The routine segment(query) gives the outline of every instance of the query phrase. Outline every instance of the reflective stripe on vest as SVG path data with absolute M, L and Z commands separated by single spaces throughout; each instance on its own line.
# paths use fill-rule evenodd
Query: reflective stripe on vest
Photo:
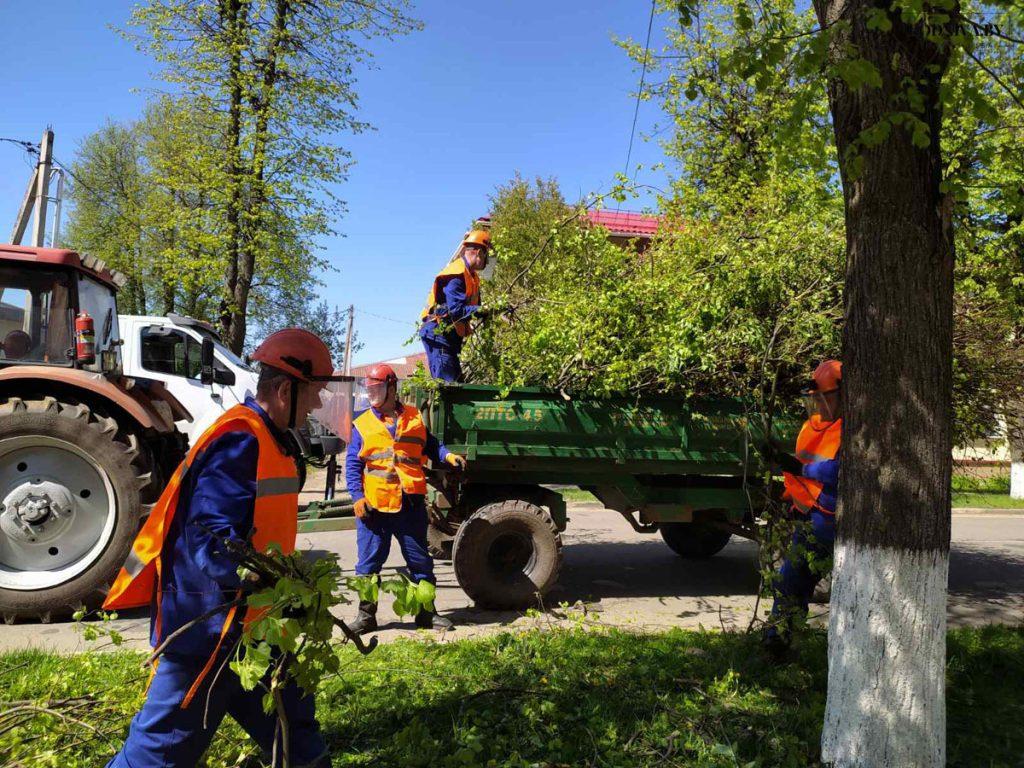
M 198 439 L 173 475 L 133 543 L 131 550 L 102 606 L 108 610 L 129 608 L 155 604 L 156 641 L 161 643 L 161 591 L 162 549 L 177 509 L 182 481 L 195 459 L 215 440 L 228 432 L 248 432 L 257 438 L 258 448 L 252 546 L 262 552 L 275 543 L 285 555 L 294 551 L 296 542 L 299 481 L 295 461 L 284 452 L 261 417 L 247 406 L 237 405 L 225 412 Z M 188 705 L 211 666 L 236 614 L 233 606 L 226 614 L 217 647 L 182 703 L 182 709 Z M 247 609 L 243 622 L 248 625 L 263 612 Z
M 423 468 L 423 449 L 426 444 L 427 434 L 420 412 L 414 406 L 403 404 L 400 411 L 396 416 L 396 435 L 393 439 L 385 424 L 369 409 L 352 422 L 364 442 L 358 456 L 364 462 L 363 479 L 363 492 L 372 507 L 383 512 L 398 512 L 401 508 L 403 494 L 426 494 L 426 478 Z
M 841 418 L 831 422 L 823 421 L 820 416 L 816 415 L 804 423 L 797 440 L 795 456 L 804 464 L 812 462 L 834 459 L 839 452 L 841 436 Z M 806 514 L 817 508 L 828 514 L 835 514 L 817 504 L 823 487 L 821 482 L 783 472 L 785 487 L 785 498 L 789 499 L 799 511 Z
M 461 277 L 464 281 L 466 289 L 466 303 L 472 305 L 478 305 L 480 301 L 480 279 L 465 263 L 465 259 L 460 256 L 453 260 L 436 276 L 432 287 L 428 295 L 424 309 L 421 315 L 421 321 L 442 321 L 447 319 L 447 315 L 436 311 L 439 306 L 444 306 L 446 302 L 444 295 L 444 286 L 452 277 Z M 472 334 L 473 330 L 469 322 L 464 319 L 451 323 L 460 337 L 466 337 Z

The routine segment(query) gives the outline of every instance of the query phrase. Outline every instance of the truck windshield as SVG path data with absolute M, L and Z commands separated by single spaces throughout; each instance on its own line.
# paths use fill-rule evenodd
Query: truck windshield
M 72 344 L 71 321 L 69 301 L 69 275 L 64 272 L 25 266 L 0 266 L 0 365 L 35 363 L 68 366 L 72 363 L 71 348 Z

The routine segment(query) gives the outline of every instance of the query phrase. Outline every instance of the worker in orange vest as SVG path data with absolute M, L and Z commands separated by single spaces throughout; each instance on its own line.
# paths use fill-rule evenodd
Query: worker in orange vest
M 473 333 L 472 319 L 480 320 L 488 315 L 488 310 L 481 305 L 479 273 L 487 267 L 491 241 L 489 231 L 472 229 L 463 240 L 458 254 L 435 278 L 422 313 L 419 334 L 427 356 L 430 374 L 434 378 L 449 382 L 460 382 L 463 378 L 460 356 L 464 340 Z
M 429 521 L 425 500 L 427 488 L 424 459 L 461 470 L 466 466 L 465 458 L 449 451 L 425 426 L 419 410 L 411 404 L 400 402 L 397 393 L 397 375 L 388 364 L 378 364 L 371 369 L 365 380 L 370 407 L 354 419 L 346 455 L 346 484 L 354 502 L 356 521 L 358 559 L 354 570 L 358 576 L 375 576 L 381 572 L 390 550 L 392 537 L 397 538 L 413 581 L 436 583 L 426 538 Z M 360 601 L 357 618 L 349 627 L 362 635 L 376 629 L 377 602 Z M 452 621 L 424 608 L 414 619 L 419 628 L 451 629 Z
M 788 648 L 795 621 L 806 617 L 814 589 L 830 565 L 835 539 L 835 516 L 838 494 L 842 421 L 842 366 L 838 360 L 826 360 L 815 369 L 812 384 L 804 393 L 808 414 L 797 439 L 795 455 L 788 454 L 773 443 L 761 446 L 769 462 L 783 471 L 785 489 L 784 498 L 791 502 L 793 513 L 800 523 L 793 535 L 790 549 L 775 580 L 775 599 L 764 637 L 765 646 L 774 657 L 783 656 Z
M 225 714 L 230 714 L 260 746 L 269 762 L 274 747 L 276 715 L 267 715 L 262 708 L 263 690 L 244 691 L 238 677 L 226 663 L 250 616 L 244 606 L 226 607 L 256 586 L 240 579 L 237 561 L 225 551 L 224 540 L 248 541 L 261 552 L 274 543 L 286 554 L 295 551 L 300 458 L 286 432 L 320 406 L 323 383 L 333 378 L 332 356 L 323 341 L 308 331 L 292 328 L 272 333 L 251 356 L 261 364 L 256 394 L 227 411 L 199 437 L 171 479 L 138 536 L 103 606 L 107 609 L 151 606 L 151 643 L 156 647 L 174 632 L 210 613 L 170 642 L 155 671 L 143 707 L 134 718 L 122 750 L 108 763 L 108 768 L 196 767 Z M 327 748 L 316 721 L 313 699 L 293 684 L 284 692 L 292 766 L 330 766 Z

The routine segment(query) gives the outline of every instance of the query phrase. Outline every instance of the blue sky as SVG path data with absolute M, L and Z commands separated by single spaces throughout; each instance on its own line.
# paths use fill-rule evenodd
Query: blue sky
M 356 305 L 356 325 L 365 348 L 355 357 L 357 363 L 421 351 L 418 344 L 405 347 L 434 274 L 444 263 L 470 219 L 488 210 L 488 195 L 518 172 L 527 177 L 556 176 L 569 199 L 594 190 L 607 190 L 625 162 L 639 71 L 612 42 L 613 35 L 645 39 L 650 4 L 640 1 L 576 2 L 434 0 L 417 3 L 413 13 L 426 24 L 423 30 L 392 42 L 373 41 L 376 68 L 359 74 L 360 115 L 377 129 L 358 136 L 340 136 L 340 143 L 353 152 L 356 165 L 339 189 L 349 213 L 334 224 L 342 236 L 324 241 L 324 254 L 339 271 L 324 275 L 323 297 L 334 305 Z M 0 68 L 6 99 L 0 118 L 0 136 L 37 141 L 48 122 L 55 130 L 55 157 L 69 164 L 80 140 L 109 119 L 128 120 L 140 116 L 145 96 L 133 91 L 151 86 L 155 64 L 108 28 L 125 22 L 132 4 L 126 0 L 54 0 L 50 2 L 0 1 L 0 42 L 5 53 Z M 31 171 L 24 150 L 0 142 L 0 236 L 6 238 Z M 632 165 L 661 161 L 657 144 L 640 140 L 661 119 L 656 103 L 641 103 Z M 662 174 L 640 171 L 639 181 L 663 185 Z M 656 19 L 652 49 L 661 45 L 663 19 Z M 635 210 L 648 202 L 642 200 L 626 206 Z

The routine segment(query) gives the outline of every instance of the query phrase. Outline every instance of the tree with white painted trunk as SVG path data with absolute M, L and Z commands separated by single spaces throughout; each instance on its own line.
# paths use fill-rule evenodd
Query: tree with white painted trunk
M 730 146 L 755 147 L 755 170 L 790 163 L 813 171 L 825 150 L 786 139 L 819 123 L 818 98 L 826 90 L 837 160 L 815 191 L 841 177 L 846 235 L 843 346 L 845 404 L 839 527 L 833 580 L 828 701 L 822 737 L 822 761 L 833 765 L 930 766 L 945 760 L 945 607 L 950 528 L 950 488 L 953 438 L 987 434 L 1014 392 L 1000 385 L 1013 378 L 1013 363 L 1002 354 L 1014 347 L 1012 295 L 1023 284 L 1012 274 L 1014 241 L 1024 230 L 1011 220 L 1024 186 L 1007 182 L 1021 165 L 1020 143 L 1006 116 L 1021 105 L 1024 7 L 1015 0 L 813 0 L 809 9 L 790 0 L 662 0 L 662 11 L 676 14 L 682 30 L 655 64 L 669 73 L 653 91 L 663 98 L 673 115 L 714 117 L 709 131 L 737 134 Z M 769 94 L 778 114 L 770 127 L 739 119 Z M 680 129 L 676 138 L 690 158 L 707 141 Z M 1012 269 L 987 267 L 997 250 Z M 625 43 L 636 59 L 648 61 L 645 49 Z M 954 253 L 960 245 L 967 256 L 954 272 Z M 730 108 L 710 110 L 716 98 Z M 742 186 L 749 172 L 732 181 Z

